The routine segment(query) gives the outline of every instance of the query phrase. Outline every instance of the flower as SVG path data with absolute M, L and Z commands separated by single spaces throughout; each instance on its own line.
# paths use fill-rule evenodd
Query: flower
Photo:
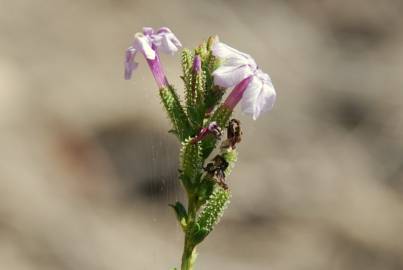
M 136 33 L 134 37 L 134 40 L 131 46 L 126 50 L 125 69 L 125 79 L 127 80 L 131 78 L 133 70 L 137 69 L 138 63 L 134 61 L 136 56 L 137 52 L 141 52 L 145 57 L 145 58 L 149 60 L 153 60 L 156 58 L 156 54 L 155 50 L 152 49 L 151 45 L 152 45 L 148 37 L 144 35 L 141 33 Z
M 182 47 L 181 43 L 170 29 L 166 27 L 161 27 L 156 33 L 152 28 L 148 27 L 144 27 L 143 30 L 144 35 L 148 36 L 155 47 L 159 49 L 165 53 L 173 55 L 175 53 Z
M 207 135 L 211 134 L 217 138 L 219 138 L 222 136 L 222 132 L 221 129 L 215 121 L 211 122 L 210 122 L 207 127 L 202 128 L 197 135 L 193 138 L 191 142 L 194 143 L 198 142 L 204 139 Z
M 232 110 L 242 99 L 242 111 L 247 114 L 252 116 L 255 121 L 262 112 L 271 110 L 275 102 L 276 94 L 274 87 L 268 74 L 259 69 L 254 59 L 249 55 L 241 52 L 221 42 L 216 42 L 212 48 L 213 55 L 223 60 L 222 65 L 213 72 L 214 79 L 214 83 L 221 87 L 227 88 L 235 86 L 233 90 L 224 102 L 224 106 L 225 106 Z
M 156 33 L 151 27 L 143 27 L 143 33 L 136 33 L 131 46 L 126 50 L 125 65 L 125 79 L 128 80 L 131 78 L 133 71 L 137 68 L 138 64 L 135 60 L 135 57 L 138 52 L 142 53 L 145 57 L 149 65 L 153 75 L 157 83 L 160 88 L 167 86 L 168 83 L 160 62 L 158 54 L 158 50 L 159 50 L 172 55 L 177 52 L 182 45 L 169 28 L 165 27 L 160 28 Z
M 257 69 L 255 74 L 243 94 L 241 107 L 243 112 L 249 115 L 252 115 L 253 119 L 256 120 L 262 112 L 270 111 L 273 107 L 276 99 L 276 93 L 273 85 L 269 75 L 263 72 L 259 69 Z

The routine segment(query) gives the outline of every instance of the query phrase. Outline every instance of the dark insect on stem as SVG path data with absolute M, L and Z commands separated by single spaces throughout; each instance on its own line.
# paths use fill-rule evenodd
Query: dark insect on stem
M 242 133 L 240 125 L 240 121 L 236 119 L 231 119 L 227 127 L 227 139 L 224 141 L 223 142 L 221 147 L 222 149 L 229 148 L 235 149 L 236 148 L 236 144 L 241 142 L 241 137 Z
M 228 168 L 229 164 L 221 155 L 217 155 L 213 158 L 212 162 L 208 163 L 204 169 L 208 175 L 216 181 L 222 188 L 227 189 L 229 188 L 225 182 L 225 170 Z
M 236 144 L 241 142 L 241 137 L 242 133 L 240 125 L 240 121 L 236 119 L 231 119 L 227 128 L 227 138 L 231 141 L 232 145 L 231 145 L 234 149 Z

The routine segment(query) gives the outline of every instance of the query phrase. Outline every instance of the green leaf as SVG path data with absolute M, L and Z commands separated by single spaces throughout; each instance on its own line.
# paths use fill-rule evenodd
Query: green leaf
M 169 206 L 173 208 L 175 212 L 177 219 L 181 225 L 181 226 L 185 231 L 185 229 L 187 225 L 187 221 L 188 217 L 187 212 L 185 208 L 181 203 L 177 201 L 175 204 L 169 204 Z

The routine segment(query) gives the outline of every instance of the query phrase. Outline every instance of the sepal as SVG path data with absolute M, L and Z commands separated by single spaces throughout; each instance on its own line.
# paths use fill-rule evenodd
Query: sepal
M 207 174 L 205 174 L 202 179 L 197 189 L 197 206 L 199 207 L 205 204 L 213 192 L 216 184 L 216 181 L 213 179 Z
M 201 143 L 199 142 L 193 143 L 191 138 L 187 138 L 182 144 L 182 147 L 180 151 L 180 156 L 181 170 L 180 168 L 181 175 L 181 179 L 184 185 L 188 190 L 197 183 L 198 183 L 201 175 L 200 170 L 201 172 L 203 160 L 201 156 Z
M 232 110 L 231 110 L 226 107 L 222 105 L 218 107 L 214 113 L 208 121 L 210 123 L 214 121 L 216 122 L 218 126 L 222 129 L 226 126 L 232 114 Z M 216 145 L 217 139 L 213 136 L 209 135 L 202 141 L 203 157 L 205 159 L 209 156 L 214 149 Z
M 225 88 L 222 88 L 214 84 L 214 79 L 212 74 L 220 65 L 220 60 L 213 55 L 211 49 L 214 43 L 217 42 L 218 38 L 212 35 L 205 44 L 204 42 L 199 48 L 202 58 L 202 69 L 206 77 L 205 82 L 205 106 L 208 111 L 213 109 L 221 100 L 225 92 Z
M 187 112 L 192 124 L 194 129 L 199 129 L 203 122 L 206 109 L 204 100 L 205 98 L 205 86 L 206 78 L 205 73 L 200 67 L 202 60 L 199 54 L 195 54 L 193 60 L 194 62 L 191 69 L 188 73 L 190 73 L 188 81 L 184 85 L 188 85 L 186 93 L 186 102 Z
M 196 226 L 194 228 L 192 238 L 193 242 L 197 244 L 201 242 L 212 230 L 214 226 L 218 223 L 229 203 L 230 196 L 230 192 L 221 188 L 217 188 L 212 194 L 209 199 L 204 206 L 196 221 Z
M 236 149 L 229 148 L 227 149 L 223 150 L 221 154 L 226 161 L 228 162 L 228 166 L 226 170 L 225 171 L 225 175 L 228 176 L 229 176 L 231 172 L 235 165 L 235 163 L 237 160 L 237 158 L 238 154 Z
M 184 82 L 185 86 L 186 94 L 186 102 L 188 102 L 188 95 L 191 90 L 192 74 L 191 70 L 194 56 L 193 55 L 193 54 L 190 50 L 185 48 L 182 52 L 182 57 L 181 62 L 183 75 L 181 77 Z
M 172 123 L 174 132 L 171 132 L 177 134 L 178 138 L 182 141 L 190 135 L 192 131 L 187 115 L 184 111 L 178 96 L 174 88 L 170 85 L 160 89 L 160 94 L 161 100 L 163 104 Z

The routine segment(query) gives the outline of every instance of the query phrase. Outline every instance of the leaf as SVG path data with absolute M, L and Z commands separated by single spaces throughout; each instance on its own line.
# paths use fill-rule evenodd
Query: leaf
M 170 208 L 171 206 L 175 212 L 177 219 L 181 225 L 182 228 L 185 229 L 187 225 L 187 221 L 188 217 L 187 212 L 183 204 L 178 201 L 174 204 L 169 204 Z

